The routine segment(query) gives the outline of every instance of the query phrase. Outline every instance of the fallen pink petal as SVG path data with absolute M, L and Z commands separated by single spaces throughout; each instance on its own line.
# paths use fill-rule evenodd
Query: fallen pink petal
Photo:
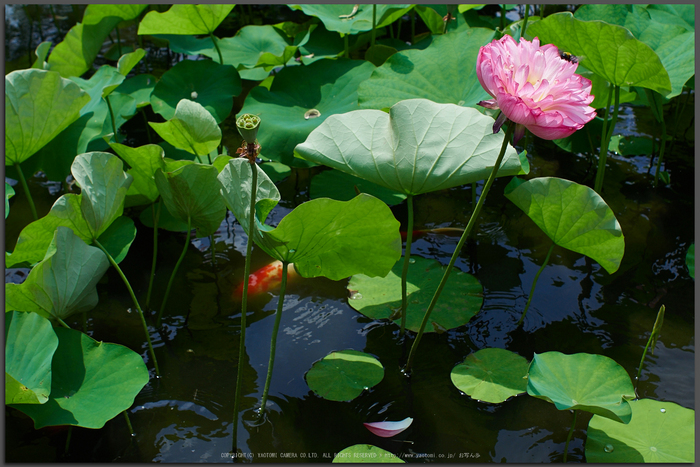
M 394 421 L 396 422 L 389 421 L 368 423 L 364 423 L 364 425 L 369 431 L 378 436 L 387 438 L 392 437 L 404 431 L 412 424 L 413 418 L 409 417 L 401 421 Z

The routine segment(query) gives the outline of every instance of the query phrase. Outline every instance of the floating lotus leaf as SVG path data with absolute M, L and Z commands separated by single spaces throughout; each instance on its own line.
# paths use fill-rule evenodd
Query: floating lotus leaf
M 16 404 L 10 405 L 32 418 L 36 429 L 46 426 L 71 425 L 97 429 L 102 428 L 106 422 L 131 406 L 136 396 L 148 382 L 149 376 L 145 363 L 139 354 L 121 345 L 99 342 L 80 332 L 64 328 L 54 328 L 59 341 L 52 363 L 52 378 L 50 400 L 44 404 Z
M 317 175 L 312 178 L 310 188 L 310 195 L 311 199 L 326 197 L 338 200 L 345 201 L 352 199 L 360 192 L 369 194 L 376 197 L 391 206 L 392 205 L 400 204 L 406 197 L 406 195 L 362 179 L 337 170 L 326 170 Z
M 624 425 L 601 416 L 594 415 L 589 422 L 585 447 L 586 462 L 606 463 L 693 463 L 695 459 L 695 412 L 671 402 L 642 399 L 629 402 L 632 412 L 632 418 L 629 424 Z
M 306 382 L 314 392 L 325 399 L 336 401 L 349 401 L 360 395 L 364 390 L 372 387 L 379 383 L 384 377 L 384 369 L 381 363 L 371 355 L 362 352 L 351 350 L 343 350 L 329 354 L 321 360 L 316 362 L 306 374 Z
M 79 86 L 63 78 L 57 72 L 35 69 L 13 71 L 5 76 L 5 98 L 6 102 L 5 121 L 5 148 L 6 166 L 23 162 L 35 153 L 80 117 L 80 109 L 90 100 L 90 96 L 81 90 Z
M 466 324 L 480 309 L 483 302 L 483 288 L 474 276 L 455 269 L 449 276 L 440 298 L 430 316 L 431 321 L 424 332 L 443 332 Z M 360 273 L 351 277 L 348 287 L 350 294 L 349 304 L 359 312 L 372 319 L 389 319 L 396 311 L 401 309 L 401 277 L 404 258 L 401 258 L 394 266 L 391 272 L 384 277 L 370 278 Z M 419 330 L 425 312 L 444 273 L 444 267 L 437 261 L 415 256 L 410 257 L 416 262 L 409 264 L 407 280 L 407 298 L 408 302 L 406 328 L 415 332 Z M 400 317 L 393 319 L 399 324 Z
M 528 27 L 528 34 L 539 37 L 542 44 L 552 43 L 561 49 L 581 57 L 582 65 L 617 86 L 638 86 L 648 88 L 665 95 L 672 91 L 672 87 L 669 76 L 657 54 L 647 45 L 635 38 L 629 30 L 623 27 L 609 24 L 603 21 L 579 21 L 569 11 L 550 15 Z
M 189 35 L 213 33 L 218 26 L 236 5 L 214 4 L 204 4 L 196 5 L 174 4 L 168 11 L 161 13 L 154 11 L 148 12 L 140 22 L 138 31 L 138 35 L 168 34 Z
M 479 82 L 475 72 L 477 55 L 480 47 L 490 42 L 494 36 L 494 30 L 482 28 L 470 28 L 460 31 L 435 37 L 430 45 L 423 50 L 406 50 L 395 54 L 388 58 L 382 66 L 374 70 L 369 80 L 364 81 L 358 89 L 360 107 L 365 108 L 380 109 L 390 107 L 403 99 L 422 98 L 445 104 L 449 103 L 462 106 L 475 107 L 478 102 L 490 98 Z
M 174 115 L 169 121 L 162 123 L 148 122 L 151 126 L 163 139 L 177 148 L 183 149 L 198 156 L 204 156 L 217 149 L 222 137 L 221 130 L 213 116 L 201 104 L 183 98 L 177 105 Z
M 610 358 L 600 355 L 581 353 L 568 355 L 557 352 L 546 352 L 541 354 L 535 353 L 528 371 L 527 393 L 532 396 L 552 402 L 558 410 L 584 410 L 623 423 L 628 423 L 633 415 L 628 401 L 635 397 L 634 387 L 626 370 Z
M 451 380 L 458 389 L 475 399 L 492 403 L 500 403 L 513 396 L 526 392 L 527 384 L 528 361 L 523 357 L 513 352 L 498 348 L 486 348 L 471 354 L 461 363 L 455 366 L 451 372 Z
M 27 404 L 41 404 L 48 401 L 51 387 L 51 364 L 54 353 L 58 345 L 58 340 L 50 322 L 36 313 L 29 313 L 12 311 L 5 314 L 6 331 L 5 338 L 5 356 L 6 392 L 5 396 L 6 404 L 18 403 Z
M 6 283 L 6 304 L 9 308 L 20 311 L 33 311 L 45 317 L 53 317 L 64 319 L 77 312 L 88 311 L 98 304 L 97 283 L 109 267 L 109 262 L 105 254 L 96 247 L 88 246 L 67 227 L 58 227 L 44 259 L 32 269 L 25 281 L 21 284 Z
M 322 21 L 326 29 L 344 34 L 353 34 L 371 30 L 373 26 L 373 5 L 367 4 L 360 4 L 357 9 L 351 4 L 304 4 L 302 5 L 287 5 L 293 9 L 303 11 L 306 15 L 316 17 Z M 380 28 L 392 23 L 404 15 L 411 9 L 413 5 L 403 4 L 377 4 L 376 9 L 376 27 Z
M 269 90 L 262 87 L 253 88 L 246 99 L 240 114 L 246 113 L 260 116 L 263 121 L 263 128 L 258 135 L 263 154 L 267 157 L 291 166 L 310 166 L 308 162 L 293 157 L 295 146 L 305 140 L 309 134 L 330 116 L 357 109 L 357 88 L 362 81 L 368 79 L 374 67 L 371 63 L 357 60 L 321 60 L 310 65 L 284 68 L 277 73 Z
M 505 196 L 526 213 L 555 244 L 587 256 L 597 261 L 611 274 L 619 268 L 624 252 L 624 237 L 619 224 L 612 211 L 601 197 L 591 188 L 566 180 L 554 177 L 542 177 L 525 181 L 515 178 L 506 186 Z
M 214 166 L 192 163 L 169 172 L 164 172 L 161 168 L 155 171 L 155 182 L 165 205 L 171 213 L 181 221 L 187 223 L 189 217 L 192 227 L 197 229 L 197 237 L 203 237 L 213 234 L 220 226 L 226 215 L 226 207 L 223 200 L 219 194 L 220 186 L 217 176 L 219 171 Z
M 692 243 L 689 248 L 687 252 L 685 260 L 690 276 L 694 279 L 694 243 Z
M 474 109 L 461 107 L 451 104 L 440 104 L 424 99 L 412 99 L 396 103 L 388 114 L 378 110 L 359 110 L 330 117 L 308 136 L 307 140 L 296 147 L 296 152 L 305 159 L 337 169 L 407 195 L 415 195 L 466 184 L 487 178 L 491 173 L 503 142 L 504 132 L 493 133 L 494 120 Z M 520 160 L 515 150 L 509 144 L 497 176 L 516 175 L 521 169 Z
M 358 444 L 345 448 L 335 455 L 332 463 L 406 463 L 401 458 L 390 452 L 375 446 L 367 444 Z
M 222 65 L 210 60 L 183 60 L 166 72 L 157 83 L 151 95 L 151 103 L 153 110 L 167 120 L 171 120 L 175 116 L 176 108 L 183 99 L 190 100 L 203 106 L 214 118 L 217 124 L 223 121 L 231 112 L 233 105 L 233 97 L 240 94 L 242 88 L 240 78 L 235 68 L 229 65 Z

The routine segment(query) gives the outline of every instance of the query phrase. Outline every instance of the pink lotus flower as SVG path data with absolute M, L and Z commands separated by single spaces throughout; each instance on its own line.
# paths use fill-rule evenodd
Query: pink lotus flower
M 391 437 L 406 430 L 412 423 L 413 419 L 409 417 L 401 421 L 391 422 L 391 421 L 367 423 L 363 424 L 369 431 L 378 436 L 383 437 Z
M 577 63 L 563 59 L 557 47 L 551 44 L 540 47 L 538 37 L 531 42 L 523 39 L 518 43 L 508 34 L 499 40 L 495 40 L 480 49 L 476 66 L 477 76 L 482 86 L 494 99 L 478 102 L 481 106 L 502 111 L 494 126 L 494 132 L 498 131 L 507 118 L 515 123 L 514 143 L 518 141 L 526 128 L 538 137 L 549 140 L 564 138 L 578 130 L 595 117 L 595 110 L 588 105 L 595 99 L 591 94 L 591 81 L 576 74 Z

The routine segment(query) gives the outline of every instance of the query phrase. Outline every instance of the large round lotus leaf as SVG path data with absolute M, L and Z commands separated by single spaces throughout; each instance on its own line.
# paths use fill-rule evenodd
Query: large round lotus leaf
M 177 105 L 175 112 L 169 121 L 161 123 L 149 122 L 150 126 L 167 142 L 175 147 L 199 156 L 207 155 L 216 149 L 221 141 L 222 135 L 221 130 L 215 119 L 205 107 L 198 103 L 183 98 Z
M 346 448 L 337 453 L 331 463 L 406 463 L 401 458 L 390 452 L 372 445 L 366 444 L 358 444 Z
M 652 19 L 652 20 L 666 24 L 680 25 L 690 31 L 694 31 L 695 19 L 695 5 L 691 3 L 688 4 L 672 4 L 668 5 L 660 4 L 652 4 L 648 6 L 648 11 Z
M 222 122 L 231 112 L 233 105 L 233 97 L 241 93 L 242 88 L 239 74 L 233 66 L 219 64 L 211 60 L 183 60 L 167 71 L 156 85 L 151 95 L 151 103 L 153 110 L 167 120 L 173 119 L 178 103 L 183 99 L 188 99 L 201 105 L 212 114 L 217 123 Z
M 629 424 L 624 425 L 606 418 L 594 414 L 588 425 L 585 453 L 587 462 L 604 463 L 693 463 L 695 459 L 695 412 L 671 402 L 658 401 L 649 399 L 641 399 L 629 402 L 632 409 L 632 418 Z
M 570 181 L 554 177 L 542 177 L 524 181 L 515 177 L 506 187 L 504 195 L 528 215 L 543 232 L 557 245 L 587 256 L 597 261 L 611 274 L 619 268 L 624 252 L 624 237 L 617 219 L 602 197 L 589 187 Z
M 402 100 L 416 98 L 423 98 L 440 103 L 450 103 L 462 106 L 475 107 L 478 102 L 489 97 L 478 80 L 475 70 L 479 48 L 492 40 L 494 36 L 494 30 L 482 28 L 471 28 L 460 31 L 435 37 L 425 50 L 406 50 L 395 54 L 388 58 L 384 64 L 373 72 L 369 80 L 362 83 L 358 89 L 359 103 L 362 108 L 380 109 L 390 107 Z
M 12 311 L 5 314 L 6 331 L 5 336 L 5 355 L 6 391 L 5 398 L 6 404 L 18 403 L 27 404 L 41 404 L 48 401 L 51 387 L 51 364 L 54 353 L 58 345 L 58 340 L 50 322 L 36 313 L 29 313 Z
M 258 138 L 265 156 L 291 166 L 309 166 L 308 162 L 294 158 L 293 154 L 296 145 L 304 141 L 310 133 L 330 116 L 357 109 L 357 88 L 362 81 L 368 79 L 374 67 L 371 63 L 357 60 L 321 60 L 308 66 L 286 67 L 276 74 L 269 90 L 259 86 L 251 90 L 240 113 L 259 115 L 262 121 Z
M 336 401 L 349 401 L 360 395 L 362 391 L 378 384 L 384 378 L 384 368 L 378 360 L 370 355 L 362 352 L 351 350 L 345 350 L 331 353 L 321 360 L 316 362 L 306 374 L 306 382 L 314 392 L 325 399 Z
M 64 328 L 54 328 L 59 341 L 52 363 L 52 380 L 50 398 L 45 404 L 19 404 L 11 406 L 32 417 L 36 429 L 46 426 L 63 425 L 72 425 L 98 429 L 103 427 L 106 422 L 131 406 L 136 396 L 148 382 L 149 376 L 145 363 L 139 354 L 121 345 L 99 342 L 78 331 Z
M 498 348 L 486 348 L 471 354 L 461 363 L 455 366 L 451 372 L 451 380 L 456 387 L 474 399 L 492 403 L 500 403 L 515 395 L 526 392 L 527 386 L 527 379 L 528 363 L 525 358 L 513 352 Z
M 218 229 L 226 214 L 226 207 L 220 193 L 220 184 L 217 178 L 218 172 L 214 166 L 192 163 L 167 173 L 158 168 L 155 173 L 155 182 L 165 205 L 171 213 L 185 223 L 190 219 L 191 226 L 197 229 L 197 237 L 204 237 L 212 234 Z
M 389 189 L 346 173 L 335 170 L 326 170 L 312 178 L 310 188 L 310 197 L 313 199 L 325 197 L 337 200 L 346 201 L 351 199 L 360 193 L 367 193 L 383 201 L 389 206 L 399 204 L 406 198 L 406 195 Z
M 539 37 L 541 44 L 553 43 L 561 49 L 581 57 L 581 65 L 606 79 L 611 83 L 618 86 L 638 86 L 652 89 L 666 96 L 672 89 L 670 78 L 657 54 L 647 45 L 634 37 L 628 29 L 601 21 L 579 21 L 569 11 L 550 15 L 528 27 L 528 34 Z
M 166 34 L 179 34 L 184 35 L 207 34 L 213 33 L 235 6 L 231 4 L 203 4 L 195 5 L 175 4 L 167 11 L 162 13 L 152 11 L 145 15 L 139 24 L 138 35 Z
M 257 174 L 256 203 L 256 228 L 253 238 L 269 255 L 281 261 L 293 262 L 296 270 L 303 277 L 327 277 L 333 280 L 339 280 L 354 274 L 362 273 L 372 276 L 385 276 L 401 255 L 401 242 L 399 232 L 399 224 L 386 204 L 368 194 L 361 194 L 346 202 L 326 198 L 312 200 L 298 206 L 281 220 L 275 228 L 262 224 L 270 211 L 280 199 L 278 190 L 263 170 L 256 166 Z M 232 159 L 218 177 L 221 182 L 223 198 L 246 233 L 250 232 L 249 225 L 250 196 L 252 181 L 252 171 L 247 159 Z
M 23 162 L 35 153 L 80 117 L 80 109 L 90 100 L 90 96 L 81 90 L 79 86 L 64 78 L 56 72 L 36 69 L 14 71 L 5 76 L 5 149 L 6 165 Z
M 464 325 L 479 311 L 483 302 L 483 288 L 476 278 L 469 274 L 454 270 L 450 275 L 438 301 L 430 316 L 430 322 L 424 332 L 444 331 Z M 389 319 L 396 311 L 401 309 L 401 278 L 404 258 L 400 258 L 390 273 L 384 277 L 370 278 L 362 274 L 352 276 L 348 285 L 351 298 L 349 302 L 354 309 L 373 319 Z M 444 267 L 437 261 L 415 256 L 410 256 L 415 262 L 409 265 L 407 280 L 408 305 L 407 310 L 406 328 L 415 332 L 419 330 L 425 312 L 444 273 Z M 401 317 L 395 317 L 396 323 L 400 322 Z
M 344 34 L 353 34 L 371 30 L 373 26 L 373 5 L 367 4 L 361 4 L 356 8 L 351 4 L 304 4 L 302 5 L 289 5 L 291 9 L 301 10 L 307 15 L 319 18 L 327 30 L 334 31 Z M 411 6 L 407 4 L 377 4 L 376 9 L 376 28 L 387 26 L 407 13 Z
M 140 108 L 150 104 L 151 95 L 156 85 L 156 80 L 154 76 L 149 74 L 140 74 L 127 79 L 115 89 L 115 92 L 132 96 L 135 101 L 136 107 Z
M 685 260 L 690 275 L 694 280 L 694 243 L 692 243 L 689 248 L 687 252 Z
M 451 104 L 440 104 L 424 99 L 412 99 L 399 102 L 391 108 L 389 114 L 378 110 L 358 110 L 330 117 L 307 137 L 305 142 L 296 147 L 296 152 L 302 157 L 313 162 L 325 165 L 408 195 L 415 195 L 466 184 L 487 178 L 491 174 L 503 142 L 504 132 L 493 133 L 494 120 L 474 109 L 461 107 Z M 497 176 L 517 175 L 521 169 L 520 159 L 512 146 L 508 145 Z
M 58 227 L 48 248 L 45 259 L 32 269 L 25 281 L 21 284 L 6 283 L 6 304 L 9 308 L 21 311 L 34 311 L 45 317 L 51 316 L 64 319 L 74 313 L 91 310 L 98 304 L 97 284 L 109 267 L 109 262 L 106 256 L 99 248 L 88 245 L 78 237 L 67 227 Z
M 683 26 L 658 22 L 651 18 L 649 10 L 641 5 L 588 4 L 576 9 L 575 18 L 584 21 L 590 21 L 604 19 L 606 23 L 622 26 L 630 30 L 635 37 L 649 46 L 655 51 L 669 75 L 673 91 L 665 97 L 670 98 L 680 94 L 685 83 L 695 72 L 694 48 L 695 40 L 694 30 L 689 31 Z M 598 93 L 591 92 L 598 98 Z
M 632 413 L 628 400 L 635 398 L 635 391 L 629 376 L 625 369 L 610 358 L 602 355 L 580 353 L 569 355 L 558 352 L 547 352 L 540 354 L 535 354 L 528 370 L 527 394 L 551 402 L 560 410 L 583 410 L 609 418 L 618 422 L 629 423 Z

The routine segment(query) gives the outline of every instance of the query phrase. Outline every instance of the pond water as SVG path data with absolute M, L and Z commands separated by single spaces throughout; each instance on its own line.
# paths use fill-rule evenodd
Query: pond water
M 140 353 L 151 370 L 151 379 L 127 413 L 136 435 L 130 436 L 125 417 L 120 414 L 100 430 L 73 428 L 70 432 L 62 427 L 34 430 L 31 419 L 13 409 L 6 409 L 6 462 L 231 462 L 234 388 L 239 364 L 244 376 L 238 447 L 245 462 L 330 462 L 334 454 L 353 444 L 369 443 L 419 462 L 560 462 L 573 414 L 524 394 L 497 405 L 477 401 L 460 392 L 450 381 L 450 370 L 471 353 L 484 348 L 503 347 L 531 360 L 535 352 L 594 353 L 614 358 L 633 379 L 660 306 L 665 304 L 666 314 L 655 352 L 647 356 L 638 387 L 638 397 L 672 402 L 695 409 L 695 285 L 685 266 L 685 253 L 694 239 L 694 148 L 680 142 L 665 157 L 665 170 L 671 174 L 672 185 L 653 189 L 649 156 L 610 156 L 603 195 L 619 221 L 625 236 L 625 255 L 619 271 L 612 276 L 583 256 L 556 246 L 539 280 L 523 327 L 515 327 L 551 241 L 502 192 L 509 179 L 497 179 L 482 210 L 478 225 L 454 266 L 477 277 L 485 290 L 482 309 L 468 324 L 444 333 L 423 336 L 410 379 L 401 374 L 414 334 L 402 339 L 395 324 L 367 318 L 348 305 L 347 281 L 296 278 L 288 284 L 266 416 L 257 421 L 256 413 L 264 388 L 278 289 L 273 289 L 249 300 L 246 361 L 238 362 L 241 309 L 232 292 L 242 282 L 246 236 L 230 212 L 215 235 L 213 259 L 208 238 L 193 238 L 170 294 L 162 330 L 150 329 L 162 376 L 156 379 L 140 323 L 119 275 L 111 268 L 98 286 L 100 304 L 88 314 L 86 330 L 94 339 L 122 344 Z M 385 379 L 350 403 L 323 400 L 309 389 L 304 376 L 312 364 L 332 351 L 350 349 L 371 353 L 385 366 Z M 415 197 L 415 228 L 465 227 L 473 208 L 471 185 Z M 596 171 L 587 154 L 572 154 L 537 138 L 524 140 L 533 172 L 527 177 L 554 176 L 581 182 Z M 132 211 L 139 234 L 121 266 L 143 304 L 148 290 L 153 230 L 142 225 Z M 323 169 L 296 169 L 277 185 L 283 198 L 267 220 L 274 225 L 297 205 L 309 199 L 309 180 Z M 157 307 L 186 236 L 161 230 L 153 300 Z M 650 110 L 624 105 L 615 134 L 649 137 L 656 132 Z M 430 234 L 413 242 L 412 254 L 447 264 L 459 238 Z M 28 181 L 39 212 L 47 212 L 54 201 L 69 188 L 67 183 L 48 182 L 39 174 Z M 22 194 L 13 197 L 5 231 L 8 251 L 31 215 Z M 380 439 L 366 430 L 362 423 L 406 418 L 413 417 L 413 426 L 394 438 Z M 589 413 L 580 412 L 569 450 L 569 460 L 583 461 Z M 253 248 L 251 271 L 272 261 L 260 248 Z M 6 281 L 21 282 L 28 270 L 6 270 Z M 405 227 L 407 217 L 405 203 L 391 209 Z M 223 138 L 231 154 L 240 140 L 229 133 Z M 129 136 L 134 146 L 146 143 L 136 129 Z M 79 330 L 84 325 L 79 317 L 67 324 Z

